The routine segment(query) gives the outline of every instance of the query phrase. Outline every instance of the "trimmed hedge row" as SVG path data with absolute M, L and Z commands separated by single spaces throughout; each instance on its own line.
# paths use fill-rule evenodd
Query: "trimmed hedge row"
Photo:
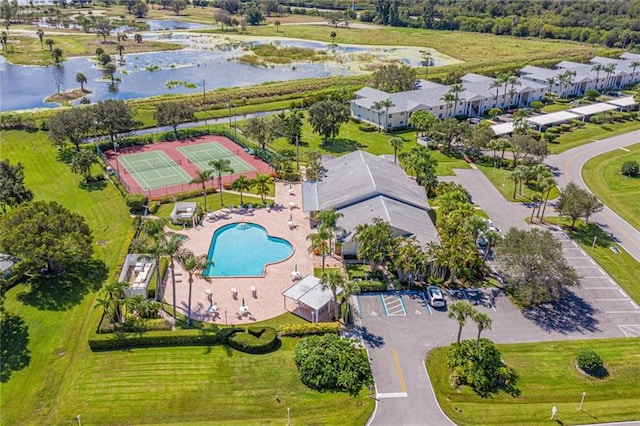
M 330 323 L 325 323 L 285 325 L 280 327 L 280 334 L 283 336 L 301 336 L 332 333 L 336 334 L 340 332 L 341 326 L 339 322 L 332 322 Z
M 96 334 L 91 337 L 88 342 L 92 351 L 105 351 L 129 348 L 146 347 L 193 346 L 226 344 L 239 351 L 255 354 L 265 353 L 278 349 L 279 343 L 276 329 L 269 327 L 254 327 L 244 328 L 228 327 L 219 329 L 160 331 L 141 333 Z
M 366 280 L 362 280 L 357 282 L 357 283 L 360 288 L 361 292 L 382 292 L 387 291 L 387 284 L 383 282 L 377 281 Z

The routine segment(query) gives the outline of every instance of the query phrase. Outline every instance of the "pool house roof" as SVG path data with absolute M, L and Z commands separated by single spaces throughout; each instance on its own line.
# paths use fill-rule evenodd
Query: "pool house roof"
M 307 275 L 282 293 L 283 296 L 303 304 L 317 311 L 319 310 L 328 304 L 334 299 L 330 288 L 323 288 L 321 284 L 321 279 L 315 276 Z M 337 288 L 337 292 L 339 295 L 342 291 L 341 288 Z

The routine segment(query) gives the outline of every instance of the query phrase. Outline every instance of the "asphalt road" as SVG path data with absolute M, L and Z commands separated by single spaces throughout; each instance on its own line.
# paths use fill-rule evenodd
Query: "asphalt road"
M 446 311 L 430 308 L 424 299 L 416 294 L 399 293 L 356 297 L 362 337 L 369 354 L 376 383 L 375 394 L 377 401 L 376 411 L 367 425 L 452 425 L 453 423 L 440 409 L 424 366 L 424 357 L 431 348 L 451 344 L 457 332 L 457 322 L 446 317 Z M 483 335 L 499 343 L 508 343 L 615 337 L 640 337 L 640 307 L 581 249 L 560 230 L 551 228 L 554 235 L 562 244 L 564 257 L 581 274 L 581 287 L 573 290 L 569 296 L 560 303 L 533 310 L 520 311 L 498 289 L 486 289 L 446 293 L 448 303 L 461 298 L 470 301 L 478 310 L 488 313 L 493 320 L 492 330 L 485 331 Z M 507 202 L 481 171 L 474 169 L 455 170 L 457 176 L 440 179 L 458 182 L 468 189 L 474 200 L 489 216 L 495 225 L 505 232 L 512 227 L 527 229 L 531 227 L 523 221 L 532 211 L 525 203 Z M 640 131 L 592 143 L 549 158 L 548 163 L 557 169 L 559 183 L 562 188 L 570 180 L 586 188 L 581 176 L 581 168 L 589 158 L 640 141 Z M 609 209 L 605 209 L 593 218 L 612 232 L 626 250 L 640 260 L 640 233 Z M 468 324 L 461 338 L 475 338 L 476 328 Z M 629 422 L 621 424 L 636 424 L 640 422 Z
M 588 189 L 582 177 L 582 168 L 589 159 L 609 151 L 617 149 L 640 142 L 640 130 L 598 141 L 572 149 L 561 154 L 547 157 L 546 163 L 555 168 L 558 173 L 557 179 L 560 187 L 564 187 L 570 180 L 583 188 Z M 591 220 L 603 225 L 604 231 L 612 233 L 620 245 L 636 259 L 640 262 L 640 230 L 636 229 L 605 205 L 602 211 L 592 216 Z

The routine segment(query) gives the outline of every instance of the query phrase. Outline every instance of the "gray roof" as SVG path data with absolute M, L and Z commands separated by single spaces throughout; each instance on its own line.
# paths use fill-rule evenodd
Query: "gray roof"
M 595 103 L 597 104 L 592 104 L 574 108 L 568 110 L 571 112 L 582 115 L 587 116 L 619 108 L 617 106 L 606 103 Z
M 428 207 L 425 190 L 408 177 L 399 164 L 393 162 L 366 152 L 358 150 L 341 157 L 323 162 L 323 166 L 326 170 L 320 182 L 316 186 L 317 205 L 320 210 L 335 208 L 341 208 L 380 195 L 426 210 Z M 314 202 L 303 198 L 303 210 L 309 211 L 304 202 Z
M 15 265 L 19 260 L 19 259 L 13 256 L 8 254 L 0 253 L 0 275 L 1 275 L 6 271 L 10 270 L 14 264 Z
M 572 113 L 568 111 L 559 111 L 557 112 L 526 118 L 526 122 L 532 123 L 536 125 L 543 126 L 556 123 L 560 123 L 574 118 L 579 118 L 579 115 Z
M 330 288 L 322 288 L 321 279 L 311 275 L 307 275 L 302 279 L 283 292 L 282 295 L 291 299 L 299 302 L 315 310 L 319 310 L 333 300 L 333 296 Z M 342 291 L 341 288 L 337 288 L 337 292 L 339 295 Z
M 469 73 L 465 75 L 460 79 L 463 83 L 470 82 L 476 82 L 487 81 L 491 82 L 495 80 L 495 79 L 490 77 L 478 74 L 473 73 Z
M 629 97 L 624 97 L 607 100 L 607 104 L 608 103 L 621 107 L 627 107 L 631 106 L 636 105 L 636 103 L 632 96 L 627 96 Z
M 626 52 L 618 56 L 622 59 L 633 61 L 640 61 L 640 54 L 633 53 L 629 52 Z
M 337 222 L 337 226 L 348 231 L 352 231 L 359 225 L 365 223 L 372 223 L 374 218 L 379 218 L 390 224 L 394 232 L 394 236 L 408 236 L 415 235 L 416 238 L 423 246 L 432 241 L 439 241 L 437 231 L 433 223 L 425 210 L 404 204 L 400 202 L 382 196 L 378 196 L 356 204 L 344 208 L 338 211 L 344 215 Z M 344 240 L 347 241 L 353 236 L 353 232 Z

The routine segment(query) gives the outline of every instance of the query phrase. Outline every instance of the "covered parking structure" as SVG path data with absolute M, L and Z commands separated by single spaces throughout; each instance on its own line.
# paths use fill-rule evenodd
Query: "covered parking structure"
M 513 122 L 507 122 L 505 123 L 497 124 L 490 126 L 496 137 L 497 136 L 501 136 L 513 133 L 514 129 L 514 127 Z
M 605 102 L 614 105 L 622 110 L 627 111 L 628 111 L 636 107 L 637 103 L 632 96 L 627 96 L 629 97 L 624 97 L 611 99 Z
M 597 103 L 574 108 L 568 110 L 572 113 L 580 115 L 583 122 L 586 118 L 587 119 L 596 114 L 617 109 L 617 106 L 606 103 Z
M 282 293 L 284 297 L 284 306 L 287 310 L 287 298 L 291 299 L 298 305 L 291 312 L 313 323 L 330 320 L 333 314 L 335 305 L 332 292 L 329 288 L 322 285 L 320 278 L 311 275 L 307 275 Z M 341 293 L 343 289 L 337 288 L 337 294 Z
M 563 123 L 571 119 L 577 119 L 581 116 L 573 112 L 565 111 L 558 111 L 558 112 L 532 117 L 527 118 L 526 121 L 533 126 L 537 127 L 537 130 L 542 130 L 542 129 L 552 125 Z

